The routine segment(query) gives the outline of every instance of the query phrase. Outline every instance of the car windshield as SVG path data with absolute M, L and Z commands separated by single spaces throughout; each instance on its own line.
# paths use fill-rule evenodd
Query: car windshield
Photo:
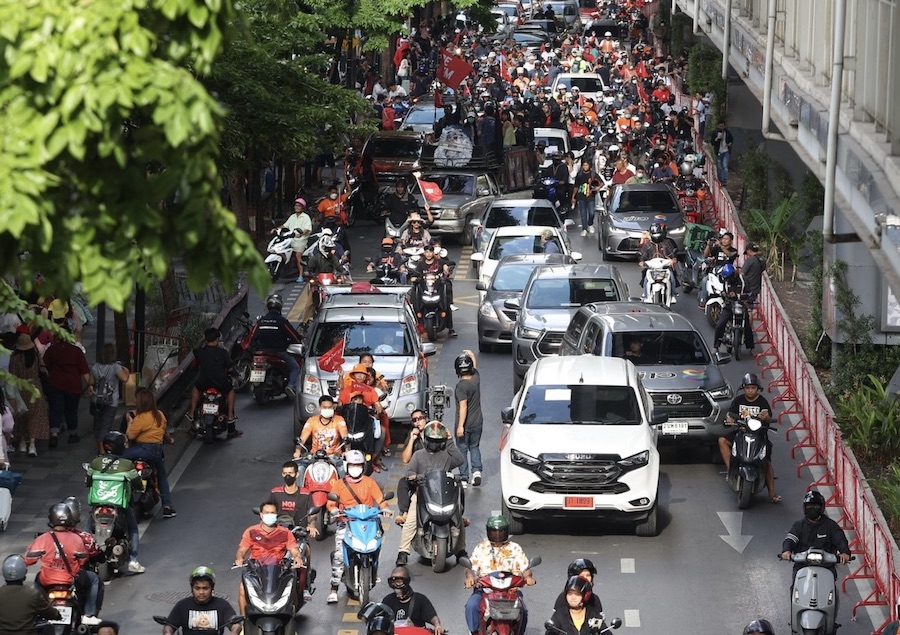
M 504 291 L 521 292 L 524 288 L 527 281 L 533 269 L 539 265 L 539 263 L 520 263 L 518 264 L 501 265 L 497 270 L 494 276 L 491 288 L 497 291 Z
M 596 76 L 586 76 L 584 77 L 560 77 L 558 81 L 558 85 L 565 85 L 571 91 L 572 87 L 576 87 L 582 92 L 592 92 L 590 93 L 602 92 L 604 88 L 602 80 Z
M 443 111 L 432 106 L 424 106 L 414 108 L 409 111 L 406 118 L 403 123 L 406 124 L 432 124 L 440 120 L 443 115 Z
M 499 260 L 503 257 L 513 254 L 520 254 L 541 253 L 542 249 L 540 246 L 540 236 L 529 235 L 527 236 L 505 236 L 497 237 L 494 241 L 489 254 L 488 258 L 494 260 Z
M 376 354 L 380 356 L 408 356 L 413 354 L 412 340 L 403 325 L 392 322 L 329 322 L 319 324 L 314 335 L 310 351 L 311 356 L 318 357 L 323 355 L 343 340 L 342 357 L 353 357 L 366 353 Z
M 506 16 L 511 17 L 518 17 L 518 10 L 517 6 L 513 5 L 500 5 L 493 8 L 492 11 L 503 12 Z
M 577 424 L 640 425 L 640 412 L 635 392 L 632 388 L 621 386 L 602 386 L 578 384 L 566 385 L 533 385 L 527 389 L 518 418 L 520 424 Z
M 475 175 L 453 174 L 426 174 L 421 178 L 426 181 L 436 183 L 440 188 L 444 195 L 472 195 L 475 187 Z
M 542 206 L 512 205 L 494 205 L 490 210 L 484 222 L 484 227 L 491 228 L 510 226 L 543 226 L 556 227 L 560 225 L 557 215 L 551 208 Z
M 621 189 L 618 195 L 618 200 L 613 204 L 616 212 L 651 212 L 675 213 L 679 211 L 677 200 L 668 190 L 641 190 Z
M 709 354 L 701 336 L 693 331 L 648 331 L 644 332 L 614 333 L 612 345 L 613 356 L 629 359 L 636 365 L 641 366 L 648 365 L 701 366 L 710 364 Z M 626 351 L 630 351 L 631 355 L 626 355 Z
M 401 138 L 394 138 L 378 137 L 372 139 L 368 146 L 366 153 L 374 157 L 409 158 L 418 158 L 421 147 L 420 139 L 407 137 Z
M 568 279 L 547 278 L 535 280 L 529 289 L 525 307 L 532 309 L 550 309 L 579 307 L 591 302 L 615 301 L 620 300 L 612 280 L 606 279 L 572 278 Z

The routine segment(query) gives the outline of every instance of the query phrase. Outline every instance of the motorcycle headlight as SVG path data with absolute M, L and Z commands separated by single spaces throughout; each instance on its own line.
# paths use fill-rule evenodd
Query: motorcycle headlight
M 399 396 L 405 396 L 412 395 L 418 392 L 418 381 L 415 375 L 409 375 L 404 377 L 400 385 Z
M 271 603 L 266 603 L 256 592 L 252 586 L 248 585 L 246 589 L 249 601 L 263 612 L 268 613 L 274 613 L 279 611 L 290 601 L 293 591 L 292 585 L 288 585 L 278 599 Z
M 455 506 L 452 504 L 443 506 L 434 504 L 429 502 L 426 506 L 429 511 L 434 514 L 444 514 L 452 512 Z
M 667 270 L 653 270 L 651 273 L 653 280 L 657 282 L 663 282 L 668 281 L 669 275 Z
M 616 463 L 622 467 L 628 469 L 633 469 L 646 466 L 649 462 L 650 453 L 648 449 L 620 460 Z
M 522 339 L 528 339 L 535 340 L 539 338 L 541 334 L 541 330 L 537 329 L 530 328 L 522 326 L 518 326 L 516 329 L 516 336 Z
M 806 558 L 806 564 L 816 566 L 822 564 L 823 560 L 823 555 L 820 553 L 809 553 Z
M 496 311 L 491 303 L 486 301 L 481 304 L 479 308 L 479 313 L 483 316 L 487 318 L 493 318 L 497 317 Z
M 731 399 L 733 395 L 731 387 L 727 383 L 719 388 L 709 391 L 709 395 L 713 400 L 717 400 Z
M 513 464 L 528 469 L 535 469 L 540 466 L 541 462 L 540 460 L 525 453 L 514 449 L 512 449 L 510 453 L 510 458 Z

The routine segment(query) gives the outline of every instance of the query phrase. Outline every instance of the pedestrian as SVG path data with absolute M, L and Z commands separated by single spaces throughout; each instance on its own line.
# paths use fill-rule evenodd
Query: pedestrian
M 121 363 L 115 360 L 116 350 L 114 343 L 104 341 L 100 351 L 100 359 L 91 367 L 95 388 L 91 403 L 93 419 L 93 433 L 97 447 L 97 455 L 103 454 L 103 446 L 102 442 L 105 435 L 112 430 L 119 402 L 120 382 L 126 382 L 129 377 L 129 372 Z
M 473 486 L 480 486 L 482 481 L 482 460 L 480 447 L 483 425 L 483 417 L 480 399 L 480 377 L 475 356 L 470 350 L 465 350 L 455 360 L 454 367 L 459 380 L 454 392 L 457 409 L 456 443 L 464 459 L 460 469 L 461 483 L 464 490 L 468 486 L 470 461 L 472 470 L 471 481 Z
M 76 345 L 57 337 L 44 353 L 43 360 L 48 372 L 50 429 L 49 447 L 56 447 L 58 436 L 63 425 L 68 429 L 68 442 L 72 444 L 81 441 L 78 432 L 78 410 L 82 394 L 86 391 L 83 384 L 87 383 L 87 395 L 93 395 L 94 379 L 83 350 Z M 57 326 L 71 333 L 68 319 L 62 318 L 55 321 Z
M 151 463 L 156 472 L 163 508 L 163 518 L 173 518 L 178 514 L 173 507 L 164 459 L 163 443 L 174 445 L 174 439 L 168 434 L 166 417 L 157 407 L 153 393 L 149 389 L 143 388 L 136 392 L 136 410 L 134 414 L 126 415 L 128 426 L 126 432 L 130 445 L 121 456 L 128 459 L 143 459 Z
M 717 175 L 719 181 L 723 186 L 727 184 L 729 172 L 729 166 L 731 149 L 733 142 L 733 136 L 730 130 L 726 126 L 725 120 L 718 121 L 717 129 L 713 134 L 712 140 L 716 156 Z
M 744 279 L 745 286 L 744 290 L 748 297 L 748 301 L 751 305 L 755 303 L 761 290 L 762 279 L 762 275 L 765 270 L 765 264 L 759 255 L 760 247 L 756 243 L 751 243 L 745 248 L 744 257 L 741 267 L 741 273 Z
M 9 370 L 12 375 L 31 384 L 33 391 L 22 391 L 23 404 L 19 404 L 18 413 L 14 407 L 15 430 L 14 434 L 19 452 L 23 453 L 27 450 L 29 456 L 36 457 L 36 441 L 49 439 L 49 415 L 48 400 L 43 388 L 47 378 L 46 368 L 27 328 L 23 326 L 16 336 L 15 348 L 10 358 Z
M 585 158 L 581 162 L 581 168 L 576 175 L 571 200 L 572 207 L 577 207 L 581 224 L 581 237 L 595 233 L 594 222 L 594 214 L 597 192 L 599 188 L 599 181 L 593 173 L 591 161 Z

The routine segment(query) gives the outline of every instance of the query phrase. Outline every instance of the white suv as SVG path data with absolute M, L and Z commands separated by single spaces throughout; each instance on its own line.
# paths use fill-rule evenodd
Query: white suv
M 665 413 L 654 413 L 652 402 L 641 383 L 634 365 L 626 359 L 586 356 L 540 358 L 530 367 L 511 407 L 501 411 L 505 427 L 501 445 L 501 484 L 502 512 L 510 520 L 512 533 L 524 532 L 524 518 L 579 516 L 634 524 L 638 536 L 655 536 L 657 532 L 659 461 L 656 426 L 667 420 Z

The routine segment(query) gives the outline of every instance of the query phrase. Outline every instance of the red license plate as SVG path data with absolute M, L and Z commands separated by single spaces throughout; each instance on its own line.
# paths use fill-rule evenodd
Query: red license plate
M 569 508 L 590 509 L 594 509 L 594 501 L 593 497 L 587 496 L 588 497 L 568 496 L 565 499 L 565 507 Z

